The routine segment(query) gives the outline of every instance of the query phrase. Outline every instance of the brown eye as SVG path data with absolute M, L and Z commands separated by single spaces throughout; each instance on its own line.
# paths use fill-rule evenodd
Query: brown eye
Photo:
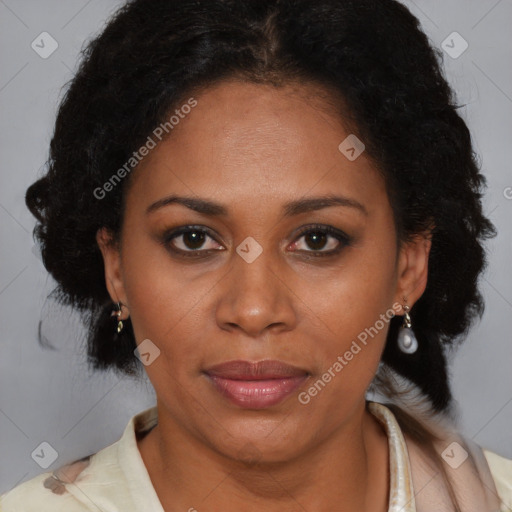
M 187 256 L 201 256 L 197 253 L 204 253 L 222 248 L 209 233 L 208 231 L 203 228 L 192 226 L 185 226 L 167 233 L 162 238 L 162 244 L 173 252 Z
M 206 236 L 204 232 L 194 231 L 189 231 L 181 235 L 182 237 L 183 243 L 187 248 L 192 249 L 199 249 L 204 243 Z
M 334 255 L 340 252 L 343 248 L 351 243 L 351 237 L 340 231 L 330 226 L 309 226 L 305 229 L 299 234 L 301 235 L 293 245 L 294 249 L 315 255 L 324 256 Z M 300 243 L 300 239 L 304 239 L 304 243 Z
M 329 237 L 329 236 L 324 233 L 318 232 L 310 232 L 304 236 L 306 243 L 311 249 L 315 250 L 320 250 L 324 248 Z

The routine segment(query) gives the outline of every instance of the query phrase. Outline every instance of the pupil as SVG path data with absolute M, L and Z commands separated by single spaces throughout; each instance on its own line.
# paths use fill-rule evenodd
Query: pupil
M 205 233 L 192 232 L 188 232 L 183 235 L 185 244 L 188 247 L 192 249 L 198 248 L 202 246 L 204 242 L 204 239 Z
M 315 250 L 317 250 L 321 249 L 325 246 L 325 242 L 326 234 L 311 233 L 307 235 L 306 236 L 306 241 L 311 248 Z M 309 244 L 309 240 L 311 240 L 313 244 Z

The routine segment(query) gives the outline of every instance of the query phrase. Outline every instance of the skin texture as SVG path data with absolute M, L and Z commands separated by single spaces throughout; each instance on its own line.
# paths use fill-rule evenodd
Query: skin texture
M 131 316 L 137 343 L 148 338 L 162 351 L 145 369 L 156 391 L 159 423 L 138 446 L 164 510 L 256 511 L 335 510 L 387 511 L 389 482 L 387 438 L 382 428 L 365 408 L 365 393 L 377 369 L 385 343 L 388 324 L 306 405 L 299 403 L 296 391 L 279 404 L 263 410 L 242 409 L 222 398 L 201 370 L 227 360 L 278 359 L 306 370 L 312 375 L 297 392 L 306 390 L 349 349 L 353 340 L 397 302 L 412 307 L 426 287 L 430 240 L 426 233 L 397 250 L 393 214 L 383 180 L 364 153 L 351 163 L 337 148 L 349 133 L 312 85 L 275 87 L 227 80 L 195 96 L 199 104 L 176 126 L 169 138 L 159 144 L 137 168 L 128 189 L 120 245 L 109 244 L 109 232 L 100 229 L 96 237 L 104 257 L 107 288 L 113 300 L 124 303 L 122 319 Z M 281 211 L 288 201 L 330 194 L 346 196 L 364 205 L 367 214 L 348 206 L 335 206 L 287 217 Z M 198 197 L 223 204 L 229 212 L 224 216 L 207 216 L 175 203 L 146 214 L 147 206 L 171 194 Z M 212 249 L 209 255 L 197 258 L 176 256 L 160 242 L 167 230 L 196 224 L 210 229 L 202 245 L 180 235 L 167 244 L 186 251 Z M 336 228 L 353 238 L 348 246 L 327 233 L 325 243 L 316 245 L 298 229 L 315 223 Z M 248 237 L 254 238 L 264 251 L 249 264 L 235 250 Z M 315 249 L 324 253 L 341 246 L 339 254 L 327 257 L 311 255 Z

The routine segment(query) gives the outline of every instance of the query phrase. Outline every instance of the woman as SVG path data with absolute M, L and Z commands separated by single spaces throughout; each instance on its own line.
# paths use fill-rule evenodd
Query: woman
M 158 404 L 132 418 L 119 441 L 94 454 L 27 481 L 1 497 L 2 511 L 204 511 L 474 511 L 509 510 L 512 505 L 512 462 L 463 438 L 450 421 L 451 398 L 444 352 L 484 309 L 476 280 L 486 264 L 483 240 L 496 234 L 479 201 L 485 181 L 475 163 L 468 129 L 458 114 L 433 49 L 409 10 L 393 0 L 198 1 L 134 0 L 121 9 L 89 47 L 58 113 L 47 174 L 30 187 L 25 201 L 40 223 L 37 230 L 45 266 L 58 282 L 61 299 L 82 311 L 90 326 L 89 355 L 94 367 L 134 375 L 143 367 L 156 390 Z M 384 395 L 383 404 L 366 398 L 370 390 Z

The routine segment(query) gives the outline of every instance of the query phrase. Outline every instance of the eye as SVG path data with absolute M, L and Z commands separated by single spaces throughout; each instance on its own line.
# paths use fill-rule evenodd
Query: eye
M 217 243 L 213 236 L 207 228 L 200 226 L 184 226 L 166 233 L 162 236 L 161 243 L 172 252 L 180 256 L 189 257 L 202 257 L 213 251 L 224 250 L 223 246 Z M 312 225 L 302 228 L 298 235 L 300 236 L 292 245 L 293 249 L 315 256 L 333 256 L 337 254 L 346 246 L 351 244 L 352 238 L 343 232 L 330 226 L 318 225 Z M 304 246 L 313 250 L 303 249 Z M 304 243 L 299 242 L 304 238 Z
M 348 235 L 341 231 L 330 226 L 316 225 L 312 225 L 302 229 L 299 234 L 300 238 L 293 243 L 293 247 L 298 250 L 318 256 L 330 256 L 338 254 L 344 247 L 350 245 L 352 239 Z M 304 249 L 304 247 L 311 247 L 313 250 Z M 299 242 L 304 239 L 303 243 Z M 329 250 L 323 250 L 327 248 Z
M 202 255 L 197 253 L 206 253 L 215 250 L 223 250 L 223 247 L 218 244 L 213 237 L 209 234 L 209 230 L 199 226 L 184 226 L 173 231 L 165 233 L 162 238 L 162 244 L 174 252 L 187 257 L 197 257 Z M 204 246 L 208 239 L 214 241 L 207 244 L 206 249 Z

